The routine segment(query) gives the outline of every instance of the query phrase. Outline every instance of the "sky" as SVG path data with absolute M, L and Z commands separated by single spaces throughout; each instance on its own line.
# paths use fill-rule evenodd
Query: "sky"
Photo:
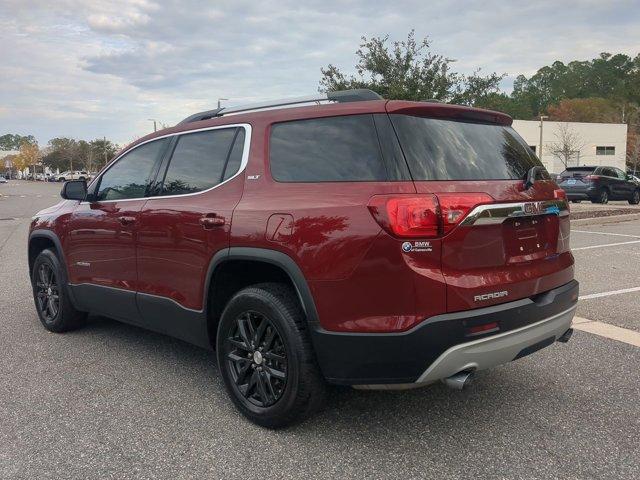
M 453 69 L 464 74 L 477 70 L 507 74 L 502 87 L 508 92 L 517 74 L 531 75 L 540 67 L 555 61 L 588 60 L 602 52 L 640 54 L 640 0 L 624 1 L 499 0 L 469 1 L 303 1 L 179 1 L 0 0 L 0 133 L 34 134 L 43 147 L 51 137 L 65 136 L 88 140 L 105 136 L 121 146 L 153 130 L 152 118 L 168 126 L 195 112 L 216 107 L 218 97 L 228 106 L 317 92 L 322 68 L 331 63 L 348 72 L 352 72 L 361 37 L 389 35 L 392 40 L 403 40 L 412 28 L 418 38 L 429 37 L 433 51 L 456 60 Z

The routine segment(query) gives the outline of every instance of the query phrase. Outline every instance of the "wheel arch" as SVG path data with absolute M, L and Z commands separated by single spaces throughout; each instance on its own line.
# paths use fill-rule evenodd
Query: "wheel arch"
M 47 248 L 53 247 L 56 251 L 61 263 L 65 269 L 65 273 L 68 279 L 67 265 L 61 243 L 58 237 L 53 231 L 41 229 L 37 229 L 30 233 L 28 243 L 28 255 L 29 275 L 31 276 L 35 259 L 40 252 Z
M 207 329 L 211 346 L 215 348 L 215 342 L 220 315 L 229 298 L 240 289 L 252 284 L 272 280 L 278 281 L 278 275 L 281 281 L 288 281 L 296 293 L 306 317 L 307 323 L 314 324 L 319 324 L 318 314 L 312 294 L 303 273 L 295 261 L 285 253 L 275 250 L 252 247 L 231 247 L 216 253 L 210 263 L 204 288 L 204 306 L 207 324 Z M 232 288 L 226 292 L 219 291 L 225 273 L 232 273 L 234 267 L 256 266 L 256 271 L 238 280 L 236 284 L 238 288 Z

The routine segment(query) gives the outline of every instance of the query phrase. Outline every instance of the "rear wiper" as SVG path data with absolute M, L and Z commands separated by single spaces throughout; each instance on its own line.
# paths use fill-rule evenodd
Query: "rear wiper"
M 524 189 L 527 190 L 532 187 L 538 178 L 539 173 L 545 171 L 544 167 L 540 166 L 534 166 L 529 169 L 525 176 L 524 183 Z

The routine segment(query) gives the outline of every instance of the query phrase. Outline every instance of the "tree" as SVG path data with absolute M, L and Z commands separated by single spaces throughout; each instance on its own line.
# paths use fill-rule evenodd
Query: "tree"
M 628 170 L 632 171 L 634 175 L 638 175 L 640 172 L 640 134 L 634 131 L 629 133 L 628 137 L 627 148 L 626 163 Z
M 585 145 L 579 135 L 571 129 L 568 123 L 561 123 L 555 135 L 557 141 L 547 146 L 547 151 L 562 162 L 565 168 L 569 166 L 570 161 L 578 154 L 578 159 L 581 150 Z
M 90 142 L 89 142 L 91 157 L 91 161 L 88 167 L 89 170 L 98 170 L 108 163 L 115 155 L 119 149 L 118 145 L 115 144 L 109 140 L 102 138 L 104 139 L 96 139 Z
M 550 120 L 565 122 L 598 122 L 611 123 L 620 121 L 620 111 L 614 104 L 612 100 L 596 97 L 591 98 L 586 98 L 568 99 L 562 100 L 556 105 L 552 105 L 548 107 L 548 113 Z
M 453 72 L 450 67 L 454 60 L 432 52 L 427 37 L 417 43 L 413 29 L 408 35 L 406 41 L 389 42 L 389 36 L 370 38 L 362 37 L 362 43 L 356 52 L 357 62 L 355 66 L 357 75 L 347 76 L 333 64 L 321 69 L 320 92 L 358 88 L 368 88 L 388 99 L 422 100 L 433 99 L 457 103 L 474 104 L 484 97 L 499 90 L 499 83 L 505 76 L 494 73 L 482 77 L 478 71 L 468 76 Z
M 6 151 L 13 150 L 19 150 L 21 145 L 26 142 L 32 144 L 37 143 L 35 139 L 32 135 L 23 136 L 16 134 L 7 134 L 0 136 L 0 150 Z
M 18 170 L 23 171 L 24 169 L 33 167 L 33 173 L 35 176 L 35 166 L 40 160 L 40 151 L 37 143 L 31 143 L 28 141 L 24 141 L 20 146 L 19 153 L 13 160 L 14 165 Z

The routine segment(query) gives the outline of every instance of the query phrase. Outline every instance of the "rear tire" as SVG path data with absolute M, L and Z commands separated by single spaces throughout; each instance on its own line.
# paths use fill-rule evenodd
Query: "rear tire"
M 609 200 L 609 193 L 607 189 L 603 188 L 599 193 L 597 199 L 594 201 L 591 202 L 594 203 L 607 204 Z
M 325 384 L 317 364 L 309 336 L 305 317 L 297 297 L 289 286 L 275 283 L 263 283 L 243 289 L 233 296 L 224 309 L 218 328 L 216 344 L 218 365 L 228 393 L 236 406 L 248 419 L 261 426 L 269 428 L 281 428 L 303 420 L 319 410 L 325 402 Z
M 31 279 L 35 305 L 40 321 L 46 329 L 52 332 L 60 333 L 78 328 L 85 323 L 87 314 L 79 311 L 72 305 L 68 292 L 66 273 L 56 254 L 51 250 L 45 248 L 37 257 L 34 262 Z
M 636 205 L 640 203 L 640 190 L 635 190 L 632 195 L 632 197 L 628 200 L 629 204 L 634 205 Z

